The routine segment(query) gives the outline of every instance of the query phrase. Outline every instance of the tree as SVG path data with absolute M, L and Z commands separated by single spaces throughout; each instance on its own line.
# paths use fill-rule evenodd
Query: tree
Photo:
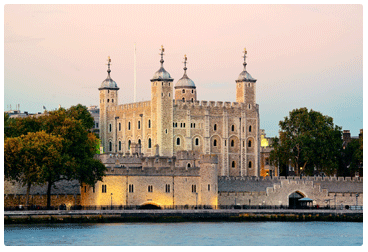
M 361 138 L 359 139 L 353 139 L 347 144 L 346 148 L 342 150 L 342 155 L 340 167 L 339 175 L 346 176 L 355 176 L 355 173 L 359 171 L 359 170 L 363 165 L 363 139 Z
M 27 187 L 26 200 L 26 204 L 28 207 L 30 189 L 32 185 L 40 184 L 44 184 L 50 173 L 55 174 L 54 176 L 59 176 L 63 173 L 61 168 L 62 166 L 62 156 L 61 152 L 62 148 L 62 138 L 49 134 L 43 131 L 35 132 L 36 133 L 31 132 L 26 135 L 14 138 L 9 138 L 5 139 L 4 148 L 4 155 L 5 163 L 4 161 L 5 178 L 18 182 L 23 186 Z
M 54 111 L 50 111 L 46 114 L 38 117 L 29 117 L 17 119 L 10 123 L 11 130 L 8 135 L 9 138 L 15 138 L 27 133 L 32 132 L 44 131 L 46 133 L 60 138 L 61 144 L 61 149 L 58 149 L 60 156 L 57 160 L 60 163 L 56 166 L 51 162 L 49 167 L 43 166 L 41 170 L 37 170 L 37 174 L 40 176 L 40 180 L 33 178 L 34 183 L 40 183 L 47 184 L 47 206 L 50 207 L 51 201 L 51 189 L 53 184 L 58 181 L 63 179 L 70 180 L 74 179 L 78 180 L 80 184 L 85 183 L 89 185 L 93 185 L 103 177 L 107 169 L 100 161 L 93 159 L 97 151 L 98 140 L 94 134 L 88 131 L 94 124 L 93 119 L 85 106 L 79 104 L 66 110 L 62 108 Z M 16 168 L 7 166 L 9 177 L 14 178 L 22 175 L 15 175 Z M 35 157 L 42 155 L 38 153 L 34 153 Z M 23 171 L 18 169 L 18 173 Z M 19 166 L 22 164 L 19 160 Z
M 307 108 L 301 108 L 295 109 L 289 113 L 289 117 L 285 117 L 284 120 L 278 123 L 281 129 L 280 136 L 280 141 L 275 142 L 274 150 L 271 153 L 271 158 L 273 163 L 280 162 L 286 165 L 290 162 L 297 174 L 303 173 L 311 176 L 315 171 L 320 172 L 324 172 L 330 175 L 335 173 L 338 168 L 339 158 L 341 154 L 342 138 L 341 127 L 335 126 L 331 117 L 323 115 L 319 112 L 311 110 L 309 112 Z

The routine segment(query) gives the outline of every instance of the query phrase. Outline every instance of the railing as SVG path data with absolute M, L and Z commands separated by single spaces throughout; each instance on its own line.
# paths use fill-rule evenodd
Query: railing
M 276 205 L 220 205 L 216 206 L 206 205 L 180 205 L 170 206 L 140 205 L 110 205 L 88 206 L 75 205 L 71 206 L 59 205 L 61 206 L 51 206 L 49 209 L 45 206 L 41 206 L 33 205 L 29 207 L 21 206 L 4 207 L 4 211 L 16 211 L 39 210 L 132 210 L 153 209 L 176 210 L 184 210 L 207 209 L 271 209 L 305 209 L 322 210 L 326 209 L 335 210 L 363 210 L 363 205 L 353 205 L 313 206 L 312 207 L 306 206 L 300 206 Z

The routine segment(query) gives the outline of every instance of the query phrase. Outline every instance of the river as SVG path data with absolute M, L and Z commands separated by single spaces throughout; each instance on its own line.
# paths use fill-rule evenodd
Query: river
M 10 246 L 59 246 L 70 245 L 77 246 L 81 245 L 88 246 L 112 246 L 116 245 L 133 246 L 260 246 L 264 245 L 269 246 L 360 246 L 363 242 L 363 223 L 347 222 L 185 222 L 181 223 L 128 223 L 106 224 L 56 224 L 4 225 L 4 244 Z

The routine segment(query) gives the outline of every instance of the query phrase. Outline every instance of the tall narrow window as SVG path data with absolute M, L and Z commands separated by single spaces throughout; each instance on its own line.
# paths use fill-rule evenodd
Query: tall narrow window
M 165 187 L 165 191 L 166 193 L 170 193 L 170 184 L 166 184 Z
M 131 130 L 131 122 L 128 122 L 128 130 Z
M 234 140 L 231 140 L 231 147 L 234 147 Z
M 248 166 L 248 168 L 252 168 L 252 163 L 253 162 L 249 161 Z
M 187 167 L 190 168 L 191 166 L 190 162 L 189 164 L 188 162 Z
M 109 151 L 112 152 L 112 142 L 110 140 L 109 145 Z
M 183 96 L 182 101 L 185 102 L 185 98 Z
M 233 124 L 231 127 L 231 131 L 234 131 L 235 130 L 235 126 Z
M 148 128 L 151 128 L 151 120 L 148 120 Z
M 236 165 L 235 161 L 232 161 L 231 167 L 234 168 L 236 167 Z
M 185 93 L 185 90 L 183 88 L 182 93 Z
M 106 185 L 102 185 L 102 193 L 106 193 L 107 192 L 107 188 Z
M 218 130 L 217 129 L 217 124 L 214 124 L 214 131 Z
M 129 140 L 128 143 L 128 150 L 130 150 L 131 142 L 131 140 Z
M 196 185 L 192 185 L 192 192 L 195 193 L 196 191 Z
M 180 138 L 177 138 L 176 143 L 178 145 L 180 145 Z
M 119 150 L 120 152 L 121 150 L 121 142 L 120 140 L 118 144 Z
M 119 131 L 121 131 L 121 123 L 117 124 L 119 125 L 118 128 L 119 126 Z
M 208 191 L 210 191 L 210 187 L 211 187 L 209 183 L 208 185 Z
M 148 192 L 152 192 L 151 193 L 153 192 L 153 187 L 154 186 L 150 185 L 148 187 Z
M 217 145 L 217 141 L 218 140 L 214 139 L 213 144 L 214 147 L 218 146 Z
M 199 144 L 199 138 L 196 138 L 195 141 L 195 145 L 198 146 Z
M 133 193 L 134 191 L 134 185 L 133 184 L 129 184 L 129 193 Z
M 140 121 L 138 121 L 138 129 L 140 129 Z
M 252 130 L 252 126 L 249 126 L 249 132 L 253 131 Z
M 252 147 L 252 141 L 250 139 L 248 142 L 248 147 Z
M 138 144 L 141 145 L 141 139 L 138 139 Z
M 109 124 L 109 132 L 112 132 L 112 124 Z
M 151 142 L 151 138 L 149 138 L 148 141 L 148 148 L 151 148 L 152 144 Z

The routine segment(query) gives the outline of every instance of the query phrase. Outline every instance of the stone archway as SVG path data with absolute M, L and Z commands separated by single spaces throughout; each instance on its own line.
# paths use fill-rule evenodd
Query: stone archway
M 304 195 L 300 192 L 298 191 L 294 191 L 296 192 L 291 193 L 288 198 L 289 204 L 289 209 L 300 209 L 301 207 L 299 200 L 300 199 L 305 197 L 305 195 Z
M 152 202 L 153 203 L 147 203 L 143 204 L 138 208 L 141 209 L 156 210 L 162 209 L 159 205 Z

